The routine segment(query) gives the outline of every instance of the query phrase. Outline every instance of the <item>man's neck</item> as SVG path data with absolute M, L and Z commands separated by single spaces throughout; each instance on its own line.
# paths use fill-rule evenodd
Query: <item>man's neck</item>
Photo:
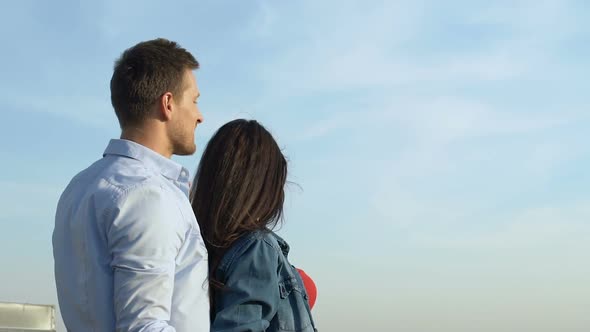
M 158 128 L 136 127 L 127 128 L 122 131 L 120 138 L 131 141 L 144 146 L 154 151 L 167 158 L 171 158 L 172 153 L 166 138 L 161 132 Z

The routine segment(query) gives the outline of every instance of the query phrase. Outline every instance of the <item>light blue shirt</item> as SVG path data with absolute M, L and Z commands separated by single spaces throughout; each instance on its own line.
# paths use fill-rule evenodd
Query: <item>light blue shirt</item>
M 209 317 L 208 270 L 207 252 L 188 198 L 189 186 L 189 172 L 180 165 L 137 143 L 119 139 L 110 141 L 103 158 L 73 178 L 61 196 L 57 208 L 53 238 L 56 286 L 62 315 L 68 331 L 125 331 L 208 332 L 210 327 Z

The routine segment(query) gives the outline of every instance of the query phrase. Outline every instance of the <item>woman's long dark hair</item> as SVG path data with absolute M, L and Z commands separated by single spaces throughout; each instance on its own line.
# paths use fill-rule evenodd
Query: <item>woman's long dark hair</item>
M 287 174 L 287 162 L 272 135 L 257 121 L 238 119 L 223 125 L 214 135 L 206 146 L 195 177 L 191 194 L 192 206 L 209 254 L 209 275 L 211 303 L 213 314 L 215 292 L 219 291 L 222 285 L 215 277 L 216 270 L 221 259 L 229 247 L 244 234 L 254 231 L 273 227 L 282 219 L 285 186 Z

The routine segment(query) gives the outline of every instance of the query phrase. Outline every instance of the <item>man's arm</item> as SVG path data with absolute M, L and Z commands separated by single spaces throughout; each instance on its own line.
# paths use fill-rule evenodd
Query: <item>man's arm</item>
M 175 260 L 184 239 L 176 205 L 159 186 L 144 186 L 135 188 L 121 195 L 110 218 L 111 224 L 107 226 L 107 240 L 112 259 L 111 265 L 114 273 L 114 303 L 116 322 L 116 331 L 175 332 L 175 328 L 169 325 L 175 273 Z

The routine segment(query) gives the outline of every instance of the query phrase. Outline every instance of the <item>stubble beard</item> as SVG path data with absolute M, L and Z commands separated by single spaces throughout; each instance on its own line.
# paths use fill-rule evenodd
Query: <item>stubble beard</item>
M 173 154 L 183 156 L 193 155 L 196 151 L 196 145 L 194 141 L 194 128 L 192 132 L 185 131 L 184 133 L 180 128 L 176 132 L 174 136 L 171 141 L 172 141 Z

